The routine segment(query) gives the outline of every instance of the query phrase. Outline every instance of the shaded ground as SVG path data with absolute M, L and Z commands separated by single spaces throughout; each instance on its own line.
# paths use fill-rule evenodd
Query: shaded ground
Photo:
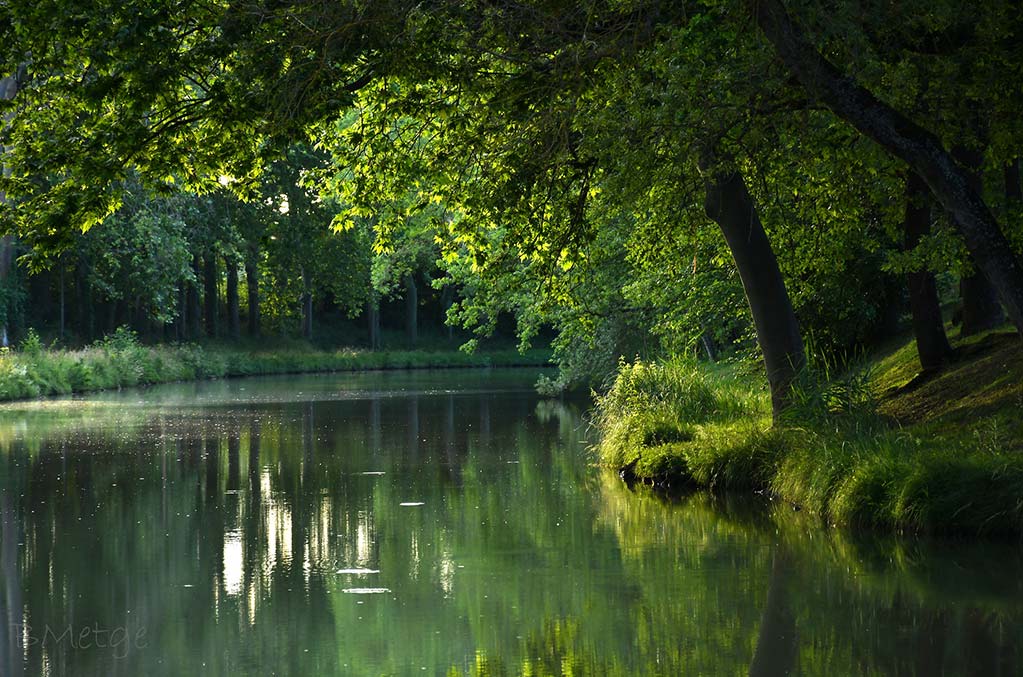
M 880 412 L 904 426 L 916 426 L 935 434 L 958 436 L 980 432 L 989 437 L 993 435 L 1009 448 L 1023 450 L 1023 344 L 1014 332 L 999 331 L 965 340 L 957 346 L 954 360 L 941 370 L 931 374 L 918 374 L 914 344 L 910 343 L 884 359 L 879 366 L 878 382 L 888 386 L 880 402 Z

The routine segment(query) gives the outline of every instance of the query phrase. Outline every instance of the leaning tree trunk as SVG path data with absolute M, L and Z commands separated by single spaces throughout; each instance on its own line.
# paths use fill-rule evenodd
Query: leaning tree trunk
M 907 277 L 913 328 L 921 367 L 926 371 L 939 368 L 952 352 L 945 331 L 934 275 L 924 267 L 907 273 Z M 906 184 L 906 207 L 904 221 L 904 241 L 907 252 L 913 250 L 930 231 L 930 208 L 926 201 L 928 197 L 925 183 L 914 173 L 910 172 Z
M 879 99 L 852 79 L 844 75 L 817 50 L 800 26 L 793 22 L 781 0 L 749 0 L 751 8 L 761 29 L 782 60 L 793 72 L 808 92 L 828 106 L 837 115 L 906 163 L 926 182 L 934 196 L 949 213 L 979 270 L 995 288 L 1013 323 L 1023 338 L 1023 268 L 982 197 L 970 185 L 968 173 L 960 167 L 936 137 Z
M 1005 318 L 994 288 L 979 271 L 975 270 L 960 280 L 960 294 L 962 307 L 961 320 L 961 336 L 969 336 L 977 334 L 1002 324 Z M 980 152 L 963 148 L 955 148 L 953 154 L 969 172 L 970 187 L 979 195 L 983 194 L 983 183 L 982 172 L 983 156 Z
M 707 215 L 719 225 L 734 259 L 751 311 L 764 360 L 771 392 L 774 421 L 788 405 L 791 385 L 796 375 L 805 366 L 805 353 L 796 317 L 774 254 L 742 176 L 734 170 L 709 176 L 706 185 L 705 207 Z
M 252 336 L 259 336 L 261 331 L 260 324 L 260 307 L 259 290 L 258 269 L 255 260 L 250 260 L 245 263 L 245 268 L 248 302 L 248 333 Z
M 239 273 L 237 261 L 232 257 L 225 257 L 225 262 L 227 270 L 227 298 L 228 332 L 229 337 L 233 340 L 238 340 L 240 337 L 240 319 L 239 296 L 238 283 L 239 285 Z

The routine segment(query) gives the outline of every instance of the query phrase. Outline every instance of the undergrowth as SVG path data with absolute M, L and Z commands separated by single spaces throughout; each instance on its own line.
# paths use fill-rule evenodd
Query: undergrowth
M 1023 534 L 1023 457 L 1015 441 L 1006 437 L 1006 412 L 1014 407 L 1020 394 L 1010 391 L 968 428 L 924 420 L 905 426 L 881 412 L 895 408 L 889 400 L 883 407 L 877 382 L 898 365 L 862 363 L 840 374 L 816 362 L 795 380 L 791 405 L 778 425 L 772 425 L 768 389 L 737 369 L 677 360 L 658 363 L 626 363 L 606 396 L 598 396 L 593 421 L 600 435 L 596 448 L 602 463 L 618 470 L 627 479 L 665 485 L 685 484 L 713 489 L 754 490 L 772 494 L 835 525 L 863 525 L 898 531 Z M 956 368 L 964 370 L 976 367 L 971 361 Z

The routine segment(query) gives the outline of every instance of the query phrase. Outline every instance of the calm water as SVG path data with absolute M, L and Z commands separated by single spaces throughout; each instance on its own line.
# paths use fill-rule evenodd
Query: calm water
M 538 400 L 531 392 L 535 371 L 450 371 L 256 379 L 175 386 L 0 408 L 0 509 L 2 513 L 0 675 L 270 675 L 623 674 L 1016 675 L 1023 669 L 1023 562 L 1019 546 L 945 544 L 833 533 L 786 509 L 751 497 L 725 500 L 697 494 L 668 502 L 624 487 L 615 477 L 591 467 L 579 405 Z

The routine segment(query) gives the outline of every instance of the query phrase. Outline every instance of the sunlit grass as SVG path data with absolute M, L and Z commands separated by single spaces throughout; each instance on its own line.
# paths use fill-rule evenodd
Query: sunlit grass
M 739 370 L 678 361 L 623 365 L 613 389 L 598 400 L 594 422 L 601 435 L 597 447 L 601 462 L 620 471 L 625 478 L 664 485 L 687 484 L 714 489 L 756 490 L 770 493 L 835 525 L 862 525 L 900 531 L 954 532 L 1014 534 L 1023 532 L 1023 467 L 1019 423 L 1023 405 L 1023 357 L 1015 341 L 996 335 L 964 344 L 958 361 L 930 382 L 905 388 L 912 380 L 913 345 L 895 349 L 877 362 L 862 365 L 858 371 L 824 379 L 802 378 L 797 385 L 796 404 L 779 425 L 772 425 L 766 387 Z

